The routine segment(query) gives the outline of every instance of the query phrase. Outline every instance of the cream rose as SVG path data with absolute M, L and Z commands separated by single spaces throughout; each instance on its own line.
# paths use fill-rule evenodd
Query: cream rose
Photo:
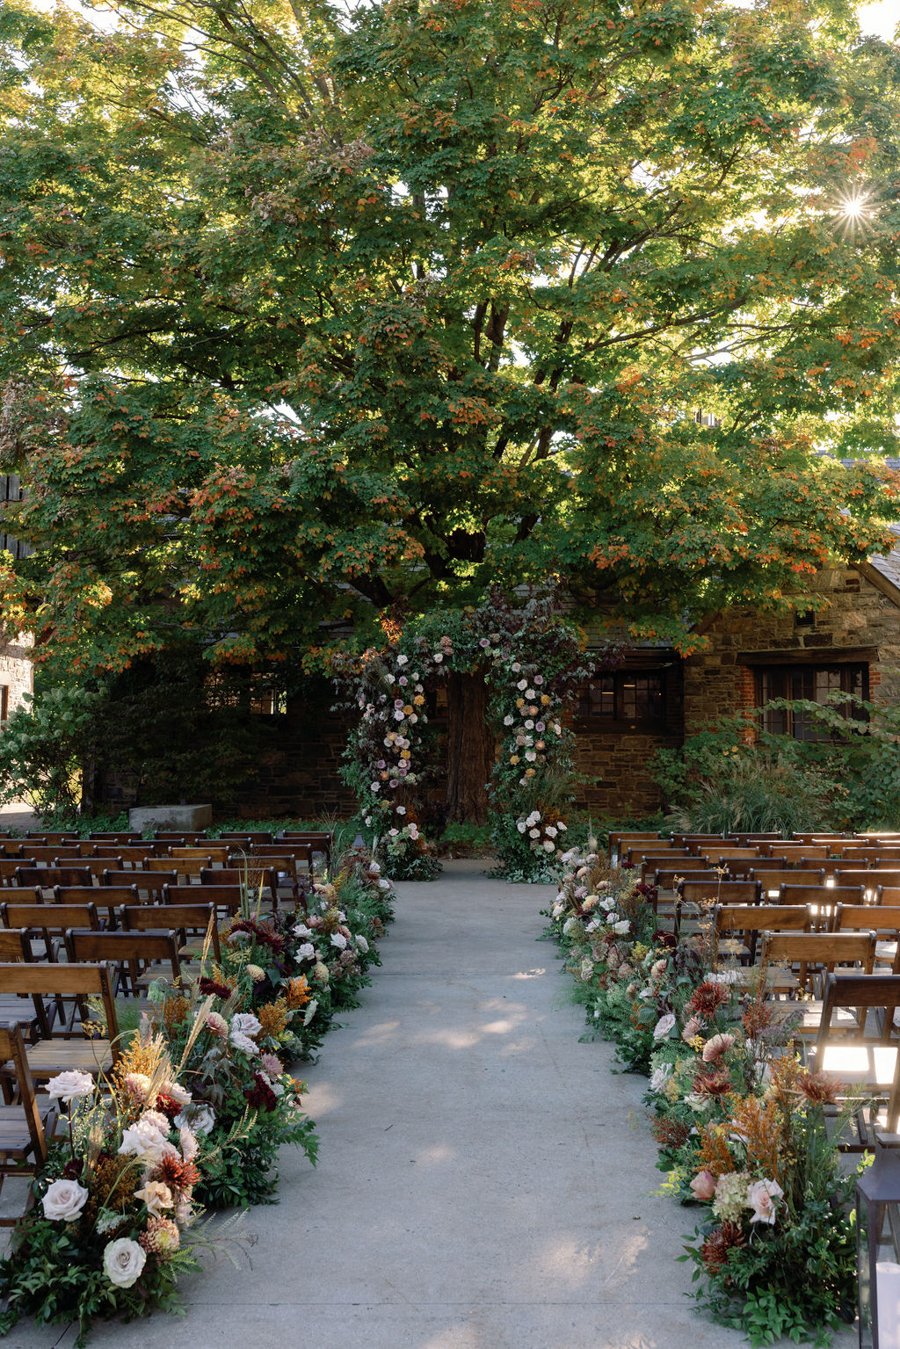
M 146 1254 L 139 1244 L 131 1239 L 121 1238 L 107 1244 L 104 1251 L 103 1261 L 104 1271 L 111 1283 L 118 1287 L 129 1288 L 139 1279 L 146 1262 Z
M 159 1216 L 164 1210 L 172 1207 L 174 1202 L 173 1196 L 169 1186 L 161 1182 L 147 1181 L 142 1189 L 135 1191 L 135 1196 L 143 1201 L 150 1213 L 155 1216 Z
M 90 1074 L 75 1070 L 69 1070 L 48 1079 L 47 1092 L 51 1099 L 59 1099 L 66 1103 L 92 1094 L 94 1090 L 94 1080 Z
M 58 1179 L 50 1184 L 42 1200 L 44 1215 L 50 1220 L 72 1222 L 80 1216 L 89 1196 L 89 1191 L 74 1180 Z

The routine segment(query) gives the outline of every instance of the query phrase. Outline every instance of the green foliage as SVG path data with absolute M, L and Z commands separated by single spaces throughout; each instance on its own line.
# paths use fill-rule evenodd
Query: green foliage
M 812 829 L 871 829 L 900 827 L 900 706 L 875 703 L 837 692 L 825 704 L 804 700 L 775 700 L 760 712 L 721 719 L 715 729 L 689 737 L 680 749 L 657 751 L 653 772 L 669 805 L 668 825 L 676 828 L 710 832 L 777 830 L 784 833 Z M 766 709 L 783 710 L 802 716 L 816 738 L 802 741 L 761 730 L 760 719 Z
M 152 1286 L 149 1276 L 130 1289 L 114 1288 L 105 1274 L 97 1250 L 86 1249 L 71 1228 L 65 1223 L 49 1223 L 34 1211 L 19 1224 L 10 1252 L 0 1262 L 0 1293 L 6 1306 L 0 1316 L 0 1335 L 7 1335 L 24 1316 L 32 1316 L 41 1325 L 78 1322 L 79 1332 L 75 1341 L 76 1349 L 83 1349 L 93 1322 L 114 1317 L 127 1321 L 151 1314 L 155 1309 L 183 1317 L 185 1311 L 175 1285 L 180 1275 L 198 1272 L 200 1267 L 195 1255 L 187 1244 L 153 1269 Z
M 75 817 L 81 800 L 81 764 L 93 739 L 93 721 L 98 701 L 95 696 L 76 688 L 52 687 L 35 697 L 24 695 L 26 705 L 13 712 L 0 739 L 0 801 L 9 802 L 25 799 L 42 818 Z
M 567 577 L 585 606 L 608 600 L 610 618 L 683 641 L 695 619 L 733 601 L 781 600 L 793 581 L 832 554 L 854 560 L 886 544 L 896 490 L 880 467 L 843 465 L 894 445 L 896 201 L 886 191 L 862 229 L 840 220 L 840 194 L 889 182 L 897 170 L 897 60 L 885 43 L 863 41 L 840 0 L 746 6 L 672 0 L 601 12 L 591 0 L 478 0 L 428 5 L 376 3 L 345 12 L 329 4 L 134 0 L 108 35 L 68 8 L 38 14 L 26 0 L 6 0 L 0 15 L 0 235 L 0 383 L 4 390 L 0 456 L 27 487 L 9 525 L 36 550 L 3 570 L 3 618 L 40 636 L 37 656 L 76 680 L 98 669 L 117 671 L 188 638 L 212 661 L 290 660 L 332 622 L 375 636 L 382 613 L 410 615 L 480 603 L 489 590 Z M 187 54 L 201 33 L 202 60 Z

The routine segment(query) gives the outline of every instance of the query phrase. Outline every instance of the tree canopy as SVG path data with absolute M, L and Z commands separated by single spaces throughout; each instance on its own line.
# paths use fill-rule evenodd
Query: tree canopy
M 27 495 L 9 526 L 36 549 L 2 574 L 4 618 L 36 632 L 43 652 L 68 671 L 119 670 L 141 655 L 189 637 L 220 660 L 278 659 L 322 641 L 322 626 L 479 602 L 489 588 L 564 578 L 580 602 L 626 616 L 635 632 L 683 637 L 697 618 L 734 600 L 774 600 L 831 556 L 855 560 L 882 546 L 899 488 L 882 461 L 894 449 L 897 340 L 898 48 L 861 36 L 846 0 L 434 0 L 385 0 L 348 9 L 326 0 L 133 0 L 105 30 L 61 7 L 49 15 L 9 0 L 0 8 L 0 364 L 3 466 L 22 473 Z

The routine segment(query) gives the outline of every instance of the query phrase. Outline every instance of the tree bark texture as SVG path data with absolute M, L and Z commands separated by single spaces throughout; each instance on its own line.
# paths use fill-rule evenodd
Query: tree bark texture
M 495 741 L 487 721 L 487 687 L 482 673 L 466 674 L 453 672 L 449 675 L 447 685 L 448 711 L 447 794 L 448 821 L 482 824 L 487 821 L 488 801 L 486 788 L 495 759 Z

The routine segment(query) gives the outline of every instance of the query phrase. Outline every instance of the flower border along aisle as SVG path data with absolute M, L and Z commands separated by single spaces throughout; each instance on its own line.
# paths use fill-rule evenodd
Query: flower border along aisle
M 766 1000 L 762 985 L 737 985 L 728 970 L 714 974 L 709 931 L 679 940 L 657 928 L 653 890 L 628 871 L 611 870 L 596 854 L 571 851 L 564 856 L 568 868 L 548 916 L 593 1031 L 613 1041 L 623 1065 L 651 1077 L 646 1098 L 660 1152 L 658 1165 L 668 1176 L 663 1189 L 684 1203 L 705 1205 L 704 1218 L 681 1257 L 694 1262 L 698 1301 L 719 1323 L 744 1330 L 753 1346 L 771 1345 L 782 1337 L 828 1343 L 829 1331 L 852 1319 L 855 1311 L 855 1228 L 851 1213 L 854 1177 L 841 1175 L 836 1143 L 851 1111 L 826 1125 L 826 1113 L 834 1114 L 835 1084 L 823 1075 L 808 1073 L 788 1047 L 795 1020 Z
M 145 1034 L 132 1040 L 108 1080 L 71 1070 L 49 1080 L 49 1095 L 67 1104 L 68 1130 L 51 1144 L 47 1168 L 34 1184 L 37 1205 L 18 1223 L 9 1252 L 0 1264 L 0 1291 L 6 1306 L 0 1317 L 0 1334 L 7 1335 L 25 1314 L 45 1323 L 79 1321 L 78 1347 L 84 1344 L 93 1320 L 119 1316 L 129 1320 L 159 1308 L 172 1312 L 181 1310 L 175 1282 L 180 1275 L 200 1268 L 192 1247 L 199 1244 L 200 1233 L 192 1227 L 200 1211 L 193 1195 L 202 1178 L 198 1138 L 189 1126 L 176 1127 L 172 1116 L 189 1105 L 192 1097 L 173 1067 L 164 1037 Z
M 301 1084 L 287 1071 L 285 1061 L 314 1053 L 336 1010 L 354 1005 L 371 965 L 380 963 L 375 945 L 392 917 L 392 889 L 372 859 L 354 853 L 343 858 L 332 881 L 320 883 L 296 909 L 264 920 L 248 903 L 223 934 L 221 965 L 201 961 L 199 976 L 186 988 L 160 981 L 151 985 L 151 1007 L 106 1080 L 71 1071 L 50 1080 L 50 1094 L 68 1106 L 67 1128 L 50 1142 L 49 1163 L 31 1185 L 36 1204 L 18 1223 L 9 1253 L 0 1263 L 0 1291 L 7 1305 L 0 1315 L 0 1335 L 8 1334 L 24 1315 L 43 1323 L 79 1321 L 79 1347 L 96 1319 L 144 1316 L 156 1309 L 178 1312 L 177 1277 L 198 1270 L 197 1249 L 224 1244 L 221 1225 L 209 1242 L 197 1220 L 203 1209 L 272 1201 L 277 1183 L 277 1153 L 282 1144 L 298 1145 L 313 1162 L 318 1148 L 315 1127 L 300 1109 Z

